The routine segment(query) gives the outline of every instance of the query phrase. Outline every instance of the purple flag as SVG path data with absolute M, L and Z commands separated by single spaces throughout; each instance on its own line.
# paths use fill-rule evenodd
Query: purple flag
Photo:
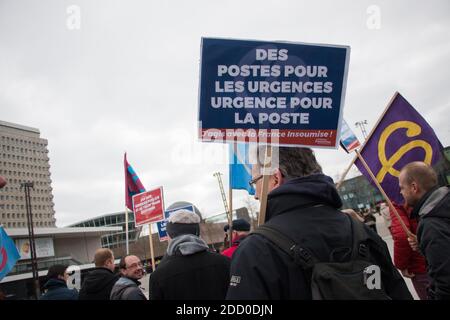
M 431 127 L 425 120 L 408 102 L 405 98 L 398 93 L 396 93 L 381 119 L 361 149 L 360 153 L 370 168 L 389 198 L 396 203 L 403 203 L 403 197 L 401 196 L 398 184 L 398 178 L 400 170 L 407 164 L 414 161 L 423 161 L 433 166 L 439 160 L 442 148 L 442 145 Z M 357 159 L 355 164 L 361 172 L 375 187 L 375 185 L 361 162 Z

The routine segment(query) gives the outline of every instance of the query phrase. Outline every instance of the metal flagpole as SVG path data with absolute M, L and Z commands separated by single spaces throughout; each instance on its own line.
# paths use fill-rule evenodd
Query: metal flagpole
M 125 223 L 126 241 L 126 255 L 129 255 L 129 230 L 128 209 L 129 208 L 125 207 Z
M 34 231 L 32 215 L 32 211 L 30 193 L 30 188 L 34 188 L 34 182 L 25 182 L 20 184 L 22 188 L 23 186 L 25 193 L 26 208 L 27 216 L 28 232 L 30 245 L 31 257 L 31 262 L 33 279 L 35 292 L 36 300 L 38 300 L 40 296 L 40 290 L 38 270 L 36 249 Z
M 219 184 L 219 188 L 221 193 L 222 198 L 226 214 L 228 218 L 229 230 L 229 247 L 231 247 L 231 242 L 232 222 L 232 213 L 228 205 L 228 204 L 221 177 L 221 173 L 219 172 L 217 172 L 213 174 L 217 179 Z

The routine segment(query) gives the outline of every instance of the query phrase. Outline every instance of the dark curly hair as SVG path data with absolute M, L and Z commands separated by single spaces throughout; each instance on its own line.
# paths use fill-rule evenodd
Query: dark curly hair
M 57 279 L 59 275 L 60 276 L 64 276 L 64 274 L 68 266 L 67 265 L 57 264 L 56 265 L 52 265 L 48 270 L 47 277 L 49 279 Z

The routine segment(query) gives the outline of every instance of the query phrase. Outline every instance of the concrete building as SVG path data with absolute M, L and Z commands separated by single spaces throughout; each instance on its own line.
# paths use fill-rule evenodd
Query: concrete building
M 47 145 L 47 140 L 40 137 L 40 131 L 37 129 L 11 123 L 0 121 L 0 175 L 6 179 L 7 185 L 1 190 L 0 197 L 0 222 L 6 228 L 27 228 L 27 223 L 24 190 L 20 187 L 22 182 L 26 182 L 30 181 L 34 182 L 34 189 L 31 189 L 31 201 L 33 216 L 33 223 L 35 227 L 55 227 L 54 207 L 50 175 L 50 169 Z
M 89 228 L 35 228 L 35 240 L 37 256 L 37 264 L 41 289 L 45 282 L 48 269 L 51 265 L 60 264 L 79 267 L 83 277 L 85 273 L 94 267 L 93 262 L 95 251 L 101 247 L 101 237 L 102 235 L 121 231 L 121 227 L 93 227 Z M 29 249 L 28 230 L 20 228 L 5 229 L 5 232 L 13 239 L 19 252 L 21 257 L 9 274 L 0 281 L 0 290 L 16 299 L 29 299 L 33 296 L 32 269 Z

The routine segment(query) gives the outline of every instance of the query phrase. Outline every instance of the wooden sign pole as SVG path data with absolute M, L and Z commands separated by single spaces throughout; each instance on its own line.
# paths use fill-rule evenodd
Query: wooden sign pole
M 151 257 L 152 267 L 152 271 L 156 271 L 155 270 L 156 265 L 155 264 L 154 251 L 152 237 L 152 225 L 151 223 L 147 226 L 149 226 L 149 237 L 150 249 Z
M 341 186 L 344 180 L 354 163 L 354 161 L 352 161 L 345 171 L 343 175 L 341 177 L 339 181 L 336 186 L 336 188 L 338 191 Z
M 260 198 L 260 210 L 258 222 L 258 226 L 264 224 L 265 220 L 267 205 L 268 185 L 271 172 L 270 173 L 272 161 L 272 148 L 271 144 L 266 146 L 264 161 L 263 170 L 263 177 L 261 194 L 259 198 Z
M 233 194 L 232 185 L 230 181 L 229 186 L 229 206 L 228 223 L 229 227 L 228 232 L 228 247 L 231 248 L 232 246 L 232 234 L 233 230 L 232 230 L 233 210 Z M 234 154 L 233 154 L 232 158 L 234 161 L 234 158 L 237 153 L 237 143 L 233 141 L 233 150 Z M 228 179 L 232 179 L 231 175 Z

